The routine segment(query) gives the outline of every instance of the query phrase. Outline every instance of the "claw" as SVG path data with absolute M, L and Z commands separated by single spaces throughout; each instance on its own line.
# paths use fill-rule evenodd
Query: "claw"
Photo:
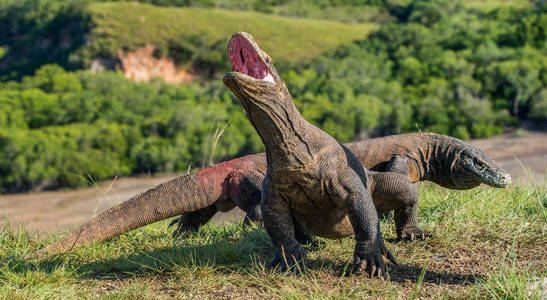
M 383 256 L 386 256 L 393 264 L 398 264 L 395 258 L 391 253 L 386 247 L 380 235 L 376 245 L 374 245 L 377 249 L 370 250 L 370 245 L 357 241 L 356 248 L 354 253 L 353 268 L 354 273 L 360 269 L 363 260 L 367 261 L 366 262 L 366 271 L 370 276 L 371 278 L 376 277 L 383 279 L 387 279 L 387 274 L 386 267 L 384 261 Z
M 274 268 L 278 271 L 282 273 L 286 272 L 290 270 L 291 272 L 296 273 L 301 271 L 305 271 L 307 266 L 307 260 L 305 251 L 301 248 L 297 249 L 296 253 L 287 255 L 282 251 L 276 251 L 275 257 L 269 265 L 268 263 L 268 268 Z
M 370 269 L 370 270 L 369 274 L 371 278 L 374 277 L 375 272 L 376 273 L 377 268 L 374 264 Z
M 189 236 L 194 233 L 198 231 L 199 230 L 190 226 L 182 226 L 179 224 L 172 234 L 172 237 L 176 238 L 180 237 L 182 237 L 180 238 Z
M 179 218 L 174 218 L 176 219 L 172 220 L 168 226 L 169 227 L 170 227 L 179 222 Z
M 394 264 L 397 265 L 399 265 L 396 259 L 389 250 L 386 249 L 387 253 L 386 257 Z
M 384 279 L 385 277 L 385 273 L 381 271 L 383 270 L 381 268 L 377 270 L 377 275 L 379 279 Z
M 423 230 L 419 228 L 407 228 L 398 233 L 398 235 L 397 240 L 400 241 L 404 240 L 408 240 L 412 242 L 417 239 L 425 240 L 430 234 Z
M 354 256 L 354 260 L 352 266 L 351 272 L 349 273 L 353 274 L 358 273 L 362 266 L 362 262 L 360 258 L 358 256 Z

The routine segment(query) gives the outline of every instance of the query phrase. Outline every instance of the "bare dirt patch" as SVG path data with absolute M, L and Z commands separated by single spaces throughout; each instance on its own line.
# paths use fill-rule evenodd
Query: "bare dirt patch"
M 532 180 L 539 182 L 544 182 L 547 169 L 547 133 L 543 132 L 530 131 L 522 136 L 518 136 L 514 134 L 505 134 L 486 139 L 479 139 L 470 141 L 471 143 L 484 151 L 498 162 L 501 167 L 509 171 L 513 178 L 518 181 L 525 182 Z
M 31 231 L 44 232 L 56 232 L 76 227 L 97 214 L 118 203 L 122 202 L 139 193 L 177 176 L 178 174 L 171 175 L 134 177 L 122 178 L 106 181 L 92 188 L 68 191 L 52 191 L 24 194 L 0 195 L 0 216 L 2 217 L 0 225 L 8 223 L 15 227 L 21 224 Z M 544 182 L 547 169 L 547 133 L 541 132 L 530 132 L 523 136 L 517 136 L 513 134 L 506 134 L 487 139 L 472 140 L 471 143 L 483 150 L 497 161 L 501 166 L 509 171 L 515 181 L 526 182 Z M 229 213 L 217 214 L 213 221 L 219 223 L 236 219 L 242 215 L 240 210 L 236 209 Z

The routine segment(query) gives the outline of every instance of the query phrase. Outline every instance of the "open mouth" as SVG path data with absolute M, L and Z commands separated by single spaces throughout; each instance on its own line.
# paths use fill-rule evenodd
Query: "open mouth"
M 256 79 L 270 82 L 275 84 L 274 79 L 267 66 L 261 59 L 255 49 L 247 39 L 241 35 L 234 35 L 229 43 L 228 50 L 228 55 L 233 68 L 233 71 L 247 75 Z

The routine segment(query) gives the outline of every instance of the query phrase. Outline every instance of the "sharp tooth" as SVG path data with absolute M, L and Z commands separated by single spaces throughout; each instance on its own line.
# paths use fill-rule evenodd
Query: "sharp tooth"
M 273 84 L 275 84 L 273 76 L 269 73 L 262 79 L 262 80 L 270 82 Z

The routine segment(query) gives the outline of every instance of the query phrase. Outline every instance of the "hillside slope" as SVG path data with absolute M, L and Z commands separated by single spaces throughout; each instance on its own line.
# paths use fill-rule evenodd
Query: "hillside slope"
M 109 3 L 94 3 L 89 6 L 92 15 L 92 19 L 96 26 L 91 32 L 89 36 L 92 41 L 92 53 L 114 54 L 120 49 L 134 49 L 149 43 L 154 45 L 163 53 L 168 52 L 171 43 L 192 35 L 201 37 L 203 42 L 211 45 L 202 45 L 206 48 L 220 41 L 227 42 L 233 32 L 246 31 L 252 33 L 260 44 L 275 59 L 293 62 L 299 62 L 311 59 L 326 51 L 353 40 L 364 38 L 368 32 L 377 27 L 375 24 L 346 24 L 330 21 L 288 18 L 254 12 L 213 9 L 160 7 L 132 2 L 111 2 Z

